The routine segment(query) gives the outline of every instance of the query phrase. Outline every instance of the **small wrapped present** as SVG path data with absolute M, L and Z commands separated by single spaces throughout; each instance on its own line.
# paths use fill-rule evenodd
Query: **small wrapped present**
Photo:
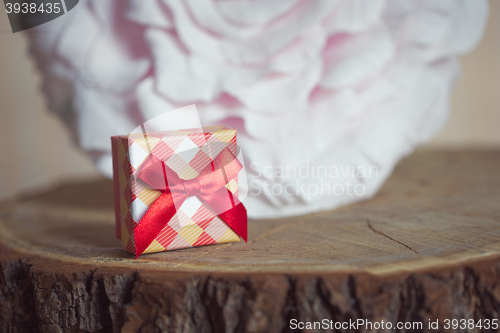
M 125 249 L 136 255 L 197 246 L 238 241 L 242 237 L 246 242 L 247 236 L 247 217 L 245 208 L 238 198 L 238 172 L 243 168 L 237 157 L 236 131 L 219 125 L 198 130 L 184 130 L 155 133 L 140 133 L 127 136 L 115 136 L 111 138 L 112 144 L 116 221 L 116 234 Z

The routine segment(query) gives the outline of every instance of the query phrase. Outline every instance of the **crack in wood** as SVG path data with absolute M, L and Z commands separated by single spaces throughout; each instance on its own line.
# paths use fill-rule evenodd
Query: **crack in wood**
M 405 247 L 413 252 L 417 254 L 419 254 L 418 251 L 415 250 L 409 246 L 404 243 L 393 238 L 380 231 L 375 229 L 372 225 L 369 219 L 366 219 L 367 224 L 368 228 L 374 232 L 391 240 Z

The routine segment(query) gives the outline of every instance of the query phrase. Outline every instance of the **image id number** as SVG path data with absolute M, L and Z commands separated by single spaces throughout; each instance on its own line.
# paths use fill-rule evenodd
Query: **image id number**
M 45 13 L 49 14 L 53 13 L 57 14 L 61 12 L 60 3 L 43 3 L 38 4 L 33 2 L 31 3 L 26 2 L 22 3 L 5 3 L 6 9 L 6 13 L 9 14 L 13 13 L 16 14 L 20 13 L 25 14 L 32 13 L 30 14 L 41 13 Z
M 487 330 L 491 329 L 496 330 L 499 328 L 498 319 L 484 319 L 482 320 L 480 319 L 476 321 L 473 319 L 455 319 L 449 320 L 451 319 L 444 319 L 444 329 L 447 330 L 451 329 L 456 330 L 458 329 L 465 330 L 467 329 L 470 330 L 477 328 L 480 330 L 484 329 Z

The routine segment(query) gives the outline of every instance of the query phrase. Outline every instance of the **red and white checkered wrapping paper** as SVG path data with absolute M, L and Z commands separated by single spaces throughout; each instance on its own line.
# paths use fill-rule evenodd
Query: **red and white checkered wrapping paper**
M 128 136 L 118 136 L 112 137 L 112 148 L 114 175 L 116 223 L 116 236 L 120 239 L 125 250 L 135 254 L 134 229 L 149 208 L 163 191 L 153 189 L 135 177 L 136 170 L 151 153 L 158 157 L 182 179 L 187 180 L 196 178 L 200 172 L 212 162 L 222 150 L 228 148 L 236 157 L 236 131 L 221 126 L 205 127 L 202 132 L 198 130 L 183 130 L 159 133 L 135 134 Z M 165 226 L 155 239 L 143 253 L 150 253 L 218 243 L 234 242 L 239 240 L 239 236 L 205 204 L 196 197 L 189 197 L 177 208 L 177 212 Z M 226 188 L 236 195 L 238 188 L 236 177 L 227 183 Z

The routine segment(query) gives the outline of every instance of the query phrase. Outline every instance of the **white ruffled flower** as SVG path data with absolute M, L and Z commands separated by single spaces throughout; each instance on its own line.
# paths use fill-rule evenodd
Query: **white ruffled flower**
M 487 19 L 488 3 L 482 0 L 434 1 L 285 0 L 223 1 L 195 0 L 108 0 L 86 0 L 61 18 L 33 30 L 31 35 L 32 50 L 45 77 L 44 86 L 52 110 L 59 112 L 71 127 L 80 146 L 93 156 L 100 170 L 107 175 L 112 174 L 109 136 L 127 133 L 146 120 L 181 106 L 196 103 L 203 125 L 217 123 L 236 128 L 249 173 L 250 194 L 245 201 L 250 217 L 271 217 L 305 213 L 332 208 L 374 195 L 400 158 L 431 137 L 447 119 L 449 93 L 458 69 L 456 55 L 471 50 L 480 39 Z M 44 28 L 54 33 L 36 33 Z

